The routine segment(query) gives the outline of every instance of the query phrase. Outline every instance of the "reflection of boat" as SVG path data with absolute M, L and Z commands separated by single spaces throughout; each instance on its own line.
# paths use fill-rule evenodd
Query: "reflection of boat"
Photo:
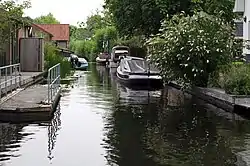
M 111 68 L 117 68 L 118 66 L 118 62 L 119 62 L 121 58 L 125 57 L 130 56 L 130 51 L 129 47 L 125 46 L 116 46 L 112 48 L 111 59 L 109 60 L 108 67 Z
M 145 60 L 142 58 L 132 57 L 129 57 L 125 58 L 120 61 L 120 65 L 117 69 L 116 75 L 120 82 L 127 85 L 127 86 L 145 88 L 145 87 L 150 88 L 162 88 L 163 83 L 162 82 L 162 77 L 158 74 L 160 74 L 158 70 L 151 64 L 150 64 Z
M 161 91 L 157 90 L 158 91 L 141 90 L 137 90 L 129 88 L 120 84 L 116 84 L 117 88 L 117 89 L 119 92 L 119 98 L 121 103 L 138 104 L 143 105 L 141 104 L 158 103 L 156 102 L 160 101 L 161 93 Z
M 107 53 L 100 53 L 98 57 L 96 59 L 97 64 L 102 65 L 106 65 L 108 62 L 110 58 L 110 55 Z
M 86 70 L 88 67 L 88 63 L 86 59 L 84 58 L 79 58 L 77 55 L 71 54 L 70 60 L 73 68 L 77 70 Z

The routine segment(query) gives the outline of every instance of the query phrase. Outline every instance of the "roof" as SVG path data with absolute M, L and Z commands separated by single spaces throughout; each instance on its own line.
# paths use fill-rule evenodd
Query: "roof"
M 36 24 L 36 25 L 52 34 L 53 35 L 52 40 L 56 40 L 69 41 L 69 24 Z
M 42 31 L 48 34 L 53 37 L 53 34 L 49 32 L 45 29 L 41 27 L 36 24 L 32 24 L 31 26 L 37 28 Z

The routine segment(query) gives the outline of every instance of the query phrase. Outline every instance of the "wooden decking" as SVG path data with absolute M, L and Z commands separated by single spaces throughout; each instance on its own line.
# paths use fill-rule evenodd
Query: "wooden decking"
M 48 85 L 37 84 L 30 86 L 30 85 L 35 83 L 40 80 L 43 73 L 39 72 L 32 72 L 26 73 L 21 73 L 21 87 L 1 98 L 0 107 L 0 121 L 13 122 L 18 122 L 23 121 L 21 122 L 32 121 L 44 121 L 49 120 L 52 116 L 53 112 L 56 108 L 57 105 L 60 98 L 60 88 L 56 95 L 52 99 L 52 104 L 47 104 L 44 102 L 48 100 Z M 5 87 L 1 87 L 2 93 L 5 92 Z M 11 84 L 9 83 L 7 88 L 11 89 Z
M 15 94 L 11 95 L 10 96 L 10 97 L 0 105 L 0 121 L 33 121 L 48 120 L 51 118 L 54 111 L 60 98 L 60 92 L 57 93 L 53 99 L 52 105 L 43 103 L 47 100 L 48 96 L 48 89 L 47 85 L 43 85 L 37 84 L 38 85 L 31 86 L 25 89 L 18 90 L 20 91 Z

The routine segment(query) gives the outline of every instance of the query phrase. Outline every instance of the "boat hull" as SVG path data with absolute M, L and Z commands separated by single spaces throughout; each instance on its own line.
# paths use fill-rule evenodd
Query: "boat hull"
M 107 59 L 102 59 L 98 57 L 96 59 L 96 63 L 99 65 L 107 66 L 105 65 L 109 62 L 108 61 Z
M 163 83 L 162 79 L 158 76 L 139 76 L 141 75 L 131 76 L 130 74 L 129 78 L 124 78 L 128 76 L 127 75 L 123 75 L 117 72 L 116 73 L 117 77 L 120 83 L 132 89 L 161 89 L 163 87 Z
M 88 64 L 81 64 L 81 66 L 75 66 L 74 69 L 77 70 L 87 70 L 88 66 Z

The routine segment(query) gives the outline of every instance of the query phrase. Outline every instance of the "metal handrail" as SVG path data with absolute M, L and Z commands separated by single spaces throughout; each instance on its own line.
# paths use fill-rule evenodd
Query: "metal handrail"
M 9 66 L 4 66 L 0 67 L 0 100 L 2 96 L 2 89 L 4 89 L 4 92 L 6 96 L 8 92 L 9 91 L 11 91 L 11 93 L 13 89 L 15 89 L 19 88 L 21 85 L 20 63 L 16 63 L 18 64 L 7 65 Z M 10 88 L 8 91 L 8 87 L 10 87 Z M 13 87 L 14 84 L 14 88 Z
M 58 92 L 60 88 L 60 63 L 57 64 L 52 67 L 50 69 L 49 67 L 47 80 L 48 86 L 48 103 L 52 103 L 53 98 Z

